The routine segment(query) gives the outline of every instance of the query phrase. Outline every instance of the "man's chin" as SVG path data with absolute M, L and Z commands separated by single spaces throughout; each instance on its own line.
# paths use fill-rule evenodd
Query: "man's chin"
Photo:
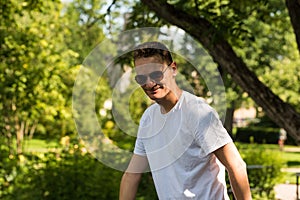
M 154 91 L 147 91 L 146 93 L 147 95 L 150 99 L 155 101 L 157 99 L 161 98 L 159 92 L 158 91 L 152 92 Z
M 160 97 L 156 94 L 147 94 L 148 97 L 152 100 L 158 99 Z
M 154 93 L 156 94 L 148 94 L 148 97 L 152 100 L 158 103 L 163 99 L 164 99 L 165 96 L 159 93 Z

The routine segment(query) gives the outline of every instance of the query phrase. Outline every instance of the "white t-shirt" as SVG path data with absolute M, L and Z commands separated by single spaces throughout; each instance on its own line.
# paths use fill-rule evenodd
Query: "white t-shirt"
M 137 138 L 134 153 L 143 156 L 147 156 L 158 196 L 160 200 L 173 199 L 180 199 L 219 200 L 228 199 L 227 190 L 225 180 L 225 169 L 212 152 L 232 141 L 229 135 L 223 126 L 215 110 L 198 97 L 187 92 L 183 91 L 179 100 L 173 108 L 166 114 L 162 114 L 158 104 L 154 104 L 146 110 L 141 119 Z

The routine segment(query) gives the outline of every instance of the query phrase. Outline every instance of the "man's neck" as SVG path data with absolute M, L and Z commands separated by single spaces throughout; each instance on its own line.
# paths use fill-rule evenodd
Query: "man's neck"
M 181 96 L 182 92 L 182 90 L 178 88 L 174 91 L 175 92 L 171 91 L 163 98 L 155 101 L 161 106 L 161 113 L 164 114 L 168 113 L 176 104 Z

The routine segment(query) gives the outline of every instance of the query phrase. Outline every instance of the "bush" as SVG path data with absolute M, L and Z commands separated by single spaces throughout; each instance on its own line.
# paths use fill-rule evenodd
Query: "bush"
M 13 190 L 5 196 L 5 199 L 27 199 L 59 199 L 63 200 L 68 199 L 117 199 L 118 195 L 116 191 L 119 186 L 119 181 L 122 173 L 109 168 L 108 168 L 95 159 L 88 155 L 81 155 L 79 151 L 75 151 L 74 153 L 65 152 L 57 154 L 56 152 L 46 153 L 39 156 L 27 156 L 25 163 L 20 164 L 17 169 L 17 175 L 14 180 L 13 185 Z
M 250 186 L 252 190 L 253 199 L 274 199 L 274 188 L 275 184 L 279 182 L 282 177 L 281 167 L 282 169 L 284 162 L 278 153 L 278 152 L 270 150 L 265 149 L 259 145 L 251 145 L 251 147 L 240 151 L 242 156 L 248 167 L 251 165 L 259 165 L 263 167 L 261 168 L 248 169 L 248 175 Z
M 7 195 L 12 188 L 11 185 L 13 181 L 17 174 L 16 173 L 16 167 L 18 163 L 17 159 L 12 155 L 8 146 L 9 145 L 3 145 L 1 144 L 5 142 L 1 140 L 2 139 L 4 138 L 0 138 L 0 161 L 0 198 L 1 200 L 3 196 Z
M 110 168 L 104 165 L 89 154 L 83 154 L 79 147 L 75 145 L 70 145 L 71 148 L 65 151 L 57 150 L 57 149 L 47 153 L 31 154 L 22 156 L 18 159 L 8 160 L 4 160 L 8 167 L 12 165 L 6 163 L 14 163 L 15 168 L 8 168 L 5 174 L 11 174 L 10 182 L 0 180 L 1 191 L 0 198 L 7 200 L 25 200 L 29 199 L 34 200 L 38 200 L 42 199 L 49 200 L 54 200 L 58 199 L 63 200 L 92 200 L 97 199 L 101 200 L 112 199 L 118 199 L 120 179 L 123 173 Z M 138 195 L 138 199 L 155 199 L 156 194 L 153 185 L 151 177 L 146 173 L 145 178 L 141 185 Z M 3 183 L 6 183 L 6 187 L 2 187 Z

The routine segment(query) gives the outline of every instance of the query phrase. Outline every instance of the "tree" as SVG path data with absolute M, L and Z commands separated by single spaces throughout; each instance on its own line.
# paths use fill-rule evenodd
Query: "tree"
M 105 23 L 105 14 L 101 10 L 103 6 L 104 2 L 100 0 L 75 0 L 71 2 L 66 4 L 65 4 L 62 10 L 63 16 L 63 20 L 65 32 L 65 42 L 68 47 L 79 54 L 76 64 L 81 64 L 85 58 L 97 44 L 101 42 L 104 38 L 103 28 Z
M 289 12 L 290 18 L 294 31 L 295 34 L 298 47 L 299 53 L 300 55 L 300 23 L 299 25 L 300 13 L 299 11 L 300 7 L 300 1 L 298 0 L 286 0 L 286 5 Z
M 222 2 L 213 0 L 209 1 L 165 1 L 161 0 L 153 1 L 141 0 L 141 2 L 151 10 L 155 12 L 158 17 L 169 23 L 177 26 L 184 30 L 201 43 L 208 51 L 216 63 L 229 73 L 235 83 L 239 85 L 257 104 L 263 108 L 265 113 L 275 122 L 280 126 L 286 129 L 289 134 L 294 138 L 297 143 L 300 143 L 300 114 L 289 104 L 280 99 L 273 91 L 262 82 L 252 70 L 250 70 L 245 61 L 236 52 L 234 42 L 240 42 L 231 38 L 241 35 L 246 37 L 250 32 L 242 28 L 245 24 L 242 21 L 247 19 L 247 15 L 255 12 L 257 6 L 264 8 L 265 5 L 270 5 L 265 1 L 257 1 L 251 6 L 245 2 L 242 4 L 234 0 L 231 4 L 228 0 Z M 264 17 L 261 13 L 260 17 L 264 20 Z M 266 13 L 261 12 L 270 16 L 270 12 Z M 280 3 L 274 1 L 273 3 Z
M 0 85 L 1 89 L 0 100 L 0 118 L 1 134 L 5 136 L 8 140 L 8 146 L 12 147 L 13 136 L 16 138 L 17 148 L 17 153 L 21 154 L 24 136 L 32 136 L 36 132 L 47 134 L 63 134 L 67 132 L 71 132 L 74 128 L 72 121 L 70 102 L 67 97 L 71 94 L 68 87 L 75 74 L 75 70 L 70 65 L 77 56 L 77 53 L 67 48 L 64 44 L 64 30 L 61 23 L 60 9 L 61 5 L 59 1 L 43 2 L 45 1 L 24 1 L 21 5 L 18 1 L 12 0 L 0 1 L 3 13 L 1 20 L 1 44 Z

